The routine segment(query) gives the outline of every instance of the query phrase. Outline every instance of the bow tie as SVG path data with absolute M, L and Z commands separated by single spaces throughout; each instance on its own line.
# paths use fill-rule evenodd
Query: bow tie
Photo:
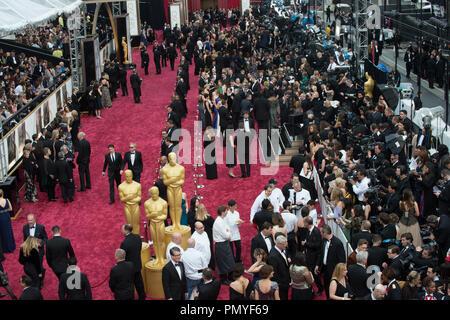
M 179 263 L 175 263 L 175 267 L 179 267 L 181 265 Z
M 32 226 L 31 228 L 30 226 L 30 229 L 34 229 L 35 227 L 36 226 Z
M 265 239 L 270 239 L 272 237 L 270 236 L 265 236 Z
M 135 152 L 131 152 L 131 154 L 135 154 Z

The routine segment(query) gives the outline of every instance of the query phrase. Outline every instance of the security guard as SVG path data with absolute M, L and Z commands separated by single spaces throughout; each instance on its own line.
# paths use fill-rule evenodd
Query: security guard
M 388 267 L 383 270 L 381 277 L 381 280 L 383 284 L 387 284 L 385 300 L 402 300 L 402 296 L 400 287 L 398 283 L 395 278 L 395 271 L 392 267 Z

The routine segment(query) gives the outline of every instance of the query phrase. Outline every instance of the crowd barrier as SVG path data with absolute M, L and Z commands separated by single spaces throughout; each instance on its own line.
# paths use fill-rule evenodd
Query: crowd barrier
M 334 219 L 328 219 L 328 217 L 334 217 L 333 210 L 329 204 L 328 204 L 323 195 L 323 189 L 320 182 L 319 176 L 315 167 L 314 166 L 313 172 L 315 183 L 316 190 L 318 195 L 318 200 L 322 215 L 323 222 L 331 227 L 333 235 L 337 237 L 343 243 L 347 258 L 353 252 L 352 248 L 341 228 L 335 221 Z

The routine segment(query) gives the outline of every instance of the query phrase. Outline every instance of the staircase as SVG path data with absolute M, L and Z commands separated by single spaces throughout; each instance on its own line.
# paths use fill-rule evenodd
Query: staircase
M 303 140 L 292 141 L 292 147 L 285 150 L 285 154 L 278 155 L 276 158 L 276 160 L 280 166 L 289 166 L 290 161 L 292 157 L 293 156 L 298 154 L 298 150 L 299 146 L 303 143 Z

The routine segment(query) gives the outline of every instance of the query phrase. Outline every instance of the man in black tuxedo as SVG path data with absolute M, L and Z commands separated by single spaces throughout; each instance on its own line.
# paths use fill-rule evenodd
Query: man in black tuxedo
M 25 275 L 23 275 L 20 279 L 20 284 L 23 289 L 23 291 L 19 299 L 20 300 L 43 300 L 43 298 L 39 288 L 32 286 L 32 280 L 29 276 Z
M 16 55 L 14 50 L 12 50 L 10 54 L 6 59 L 6 63 L 10 68 L 15 69 L 19 66 L 20 62 L 20 61 Z
M 308 229 L 308 233 L 307 238 L 303 241 L 302 246 L 305 249 L 306 263 L 309 270 L 314 270 L 316 262 L 320 255 L 321 251 L 322 243 L 322 239 L 320 231 L 313 223 L 313 218 L 309 216 L 304 218 L 304 228 Z M 320 295 L 323 290 L 322 282 L 319 275 L 313 273 L 315 283 L 318 289 L 316 295 Z
M 164 140 L 165 146 L 165 152 L 164 156 L 167 157 L 173 150 L 175 146 L 175 145 L 172 140 L 168 137 L 167 136 Z
M 59 226 L 52 227 L 53 238 L 47 241 L 47 248 L 46 257 L 47 263 L 53 271 L 59 280 L 61 275 L 66 272 L 69 265 L 69 258 L 75 257 L 75 254 L 69 239 L 61 237 L 61 232 Z
M 88 279 L 86 274 L 80 272 L 77 263 L 77 259 L 74 257 L 70 257 L 68 260 L 69 266 L 66 272 L 61 275 L 59 283 L 58 295 L 60 300 L 92 300 L 91 286 Z M 79 277 L 78 287 L 72 285 L 68 286 L 75 277 Z
M 148 75 L 149 59 L 149 55 L 146 48 L 144 46 L 144 49 L 142 53 L 142 63 L 144 67 L 145 76 L 146 75 Z
M 388 262 L 383 263 L 382 266 L 385 270 L 388 267 L 392 268 L 395 272 L 395 278 L 399 280 L 404 280 L 404 269 L 403 265 L 401 261 L 400 252 L 400 248 L 396 245 L 392 245 L 388 247 L 387 254 L 388 258 Z
M 292 157 L 289 164 L 289 167 L 293 168 L 293 172 L 299 174 L 300 174 L 303 167 L 303 165 L 306 159 L 305 157 L 306 149 L 304 145 L 301 145 L 298 150 L 299 152 L 299 154 Z
M 63 200 L 64 198 L 64 203 L 67 203 L 67 198 L 70 202 L 74 201 L 72 195 L 74 191 L 73 178 L 73 170 L 71 166 L 65 159 L 64 153 L 61 150 L 58 154 L 58 159 L 55 163 L 56 175 L 56 181 L 60 184 Z
M 137 103 L 142 103 L 140 99 L 141 95 L 141 86 L 142 80 L 139 76 L 136 69 L 134 69 L 132 74 L 130 76 L 130 84 L 132 88 L 133 92 L 134 102 Z
M 434 84 L 436 73 L 436 62 L 434 56 L 435 55 L 430 55 L 426 62 L 426 75 L 428 80 L 429 86 L 430 89 L 434 89 Z
M 156 71 L 157 74 L 161 74 L 161 56 L 160 47 L 157 40 L 155 40 L 155 43 L 153 49 L 153 54 Z
M 133 180 L 139 183 L 140 183 L 140 177 L 143 170 L 143 165 L 142 156 L 141 152 L 137 151 L 136 150 L 136 143 L 130 141 L 129 148 L 131 150 L 125 153 L 123 161 L 121 165 L 120 175 L 122 175 L 126 164 L 127 168 L 132 171 L 133 175 Z
M 260 232 L 252 238 L 251 243 L 251 248 L 250 252 L 252 261 L 252 263 L 256 263 L 256 259 L 254 256 L 254 252 L 257 248 L 261 249 L 265 251 L 268 256 L 272 248 L 275 245 L 273 239 L 272 232 L 273 226 L 271 222 L 265 222 L 261 225 L 260 230 Z
M 352 264 L 348 266 L 348 272 L 347 276 L 349 281 L 350 288 L 351 287 L 356 299 L 363 299 L 367 295 L 371 293 L 367 285 L 367 281 L 369 277 L 369 275 L 366 270 L 367 261 L 368 255 L 368 251 L 361 251 L 356 254 L 356 264 Z
M 288 294 L 291 280 L 289 270 L 290 257 L 289 259 L 286 249 L 287 245 L 287 238 L 281 233 L 276 233 L 275 245 L 270 251 L 267 263 L 273 267 L 274 271 L 273 281 L 277 282 L 279 286 L 279 290 L 280 300 L 288 300 Z
M 77 191 L 82 192 L 87 189 L 91 189 L 91 184 L 89 166 L 90 161 L 91 147 L 89 142 L 85 138 L 85 132 L 78 132 L 79 146 L 79 151 L 76 162 L 77 162 L 80 179 L 80 189 Z
M 267 98 L 264 97 L 264 91 L 262 91 L 261 94 L 257 95 L 253 101 L 254 112 L 255 118 L 258 124 L 258 130 L 264 129 L 268 129 L 269 125 L 270 115 L 270 104 Z
M 160 154 L 164 156 L 166 155 L 167 148 L 166 144 L 165 139 L 167 136 L 167 130 L 162 130 L 161 133 L 162 138 L 161 143 L 161 149 Z
M 185 82 L 183 78 L 179 76 L 177 76 L 176 79 L 176 86 L 175 91 L 176 93 L 179 97 L 182 104 L 184 110 L 184 114 L 187 114 L 188 112 L 186 102 L 187 87 Z
M 116 249 L 115 255 L 115 259 L 117 263 L 110 271 L 109 286 L 114 295 L 115 300 L 134 300 L 134 286 L 135 268 L 132 262 L 128 261 L 125 261 L 126 255 L 125 250 L 121 249 Z
M 321 253 L 318 257 L 314 271 L 317 276 L 320 273 L 322 273 L 324 277 L 324 284 L 327 297 L 329 299 L 329 287 L 332 275 L 336 265 L 339 263 L 346 263 L 346 257 L 345 250 L 341 241 L 336 237 L 332 235 L 331 226 L 325 225 L 321 227 L 321 232 L 323 239 L 323 244 L 321 249 Z
M 179 114 L 174 111 L 171 105 L 169 105 L 166 107 L 167 111 L 167 119 L 166 121 L 170 120 L 174 120 L 173 121 L 178 128 L 181 128 L 181 119 Z
M 239 90 L 237 94 L 235 94 L 232 105 L 232 118 L 233 128 L 234 130 L 238 129 L 239 121 L 241 117 L 241 101 L 245 98 L 245 94 L 243 90 Z
M 388 259 L 387 254 L 387 249 L 381 246 L 382 242 L 382 237 L 378 234 L 374 234 L 372 238 L 372 247 L 371 247 L 367 250 L 368 254 L 368 260 L 367 264 L 368 266 L 375 265 L 381 267 L 387 260 Z
M 410 74 L 413 64 L 413 57 L 414 59 L 412 52 L 411 54 L 411 49 L 408 48 L 406 52 L 405 53 L 404 57 L 404 61 L 406 64 L 406 78 L 410 79 Z
M 368 220 L 364 220 L 363 222 L 362 220 L 360 232 L 358 232 L 352 235 L 351 239 L 351 243 L 353 250 L 355 250 L 357 246 L 358 241 L 361 239 L 366 239 L 368 242 L 368 246 L 371 247 L 372 243 L 372 239 L 373 235 L 370 233 L 371 225 L 370 221 Z
M 198 286 L 198 292 L 194 295 L 195 299 L 193 300 L 217 300 L 220 291 L 221 285 L 219 280 L 213 276 L 213 271 L 209 268 L 207 268 L 202 271 L 202 282 Z
M 121 232 L 126 237 L 121 244 L 120 248 L 126 251 L 126 261 L 129 261 L 133 263 L 135 272 L 134 277 L 134 285 L 138 294 L 140 300 L 145 300 L 146 296 L 141 272 L 142 266 L 141 257 L 142 241 L 139 235 L 132 233 L 132 225 L 126 224 L 122 226 Z
M 170 66 L 172 71 L 174 70 L 174 64 L 175 60 L 178 55 L 176 49 L 171 42 L 167 50 L 167 54 L 170 62 Z
M 262 231 L 263 224 L 266 222 L 270 223 L 272 222 L 272 218 L 273 212 L 269 210 L 268 209 L 268 208 L 270 204 L 270 200 L 268 199 L 264 199 L 261 204 L 261 210 L 255 213 L 252 222 L 258 226 L 258 230 Z
M 44 226 L 36 223 L 36 219 L 34 214 L 27 214 L 27 224 L 23 226 L 23 242 L 30 236 L 36 237 L 40 240 L 39 249 L 39 254 L 41 265 L 42 272 L 41 285 L 43 283 L 45 275 L 45 268 L 43 268 L 43 261 L 45 254 L 45 248 L 48 238 L 46 231 Z
M 55 194 L 56 174 L 56 170 L 55 165 L 51 157 L 51 153 L 50 148 L 44 147 L 43 151 L 44 155 L 42 161 L 39 165 L 40 169 L 40 175 L 42 180 L 41 182 L 44 188 L 42 191 L 47 192 L 48 196 L 48 201 L 56 202 Z
M 248 114 L 246 112 L 246 119 L 245 116 L 243 120 L 239 124 L 239 129 L 236 133 L 236 146 L 235 146 L 240 165 L 241 174 L 240 178 L 249 178 L 251 174 L 250 153 L 250 149 L 254 136 L 253 132 L 249 130 L 252 129 L 253 124 L 252 119 L 248 118 Z
M 103 167 L 102 174 L 104 177 L 105 173 L 106 167 L 108 167 L 108 178 L 109 182 L 110 200 L 109 204 L 113 204 L 115 201 L 114 181 L 117 187 L 120 185 L 121 181 L 121 172 L 120 172 L 122 164 L 122 157 L 120 152 L 115 152 L 115 148 L 113 144 L 107 146 L 109 152 L 105 155 L 105 159 Z
M 119 80 L 120 86 L 122 90 L 122 96 L 128 96 L 127 81 L 127 72 L 123 67 L 121 64 L 119 67 Z
M 185 274 L 184 266 L 182 262 L 180 262 L 181 256 L 181 252 L 179 248 L 174 247 L 170 250 L 171 260 L 162 268 L 162 281 L 165 297 L 168 300 L 183 300 L 187 299 L 187 286 Z

